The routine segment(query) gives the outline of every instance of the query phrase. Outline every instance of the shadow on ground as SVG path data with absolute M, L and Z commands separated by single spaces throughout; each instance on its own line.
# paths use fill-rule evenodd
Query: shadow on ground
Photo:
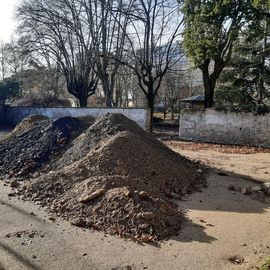
M 23 215 L 27 217 L 28 218 L 35 220 L 35 221 L 44 223 L 45 221 L 46 220 L 42 219 L 34 214 L 35 213 L 31 212 L 30 213 L 24 209 L 20 207 L 16 206 L 16 205 L 4 200 L 0 199 L 0 206 L 2 205 L 7 207 L 10 208 L 15 211 L 18 212 Z
M 262 196 L 266 201 L 262 201 L 248 195 L 244 195 L 239 192 L 228 190 L 229 185 L 233 185 L 241 188 L 242 187 L 254 186 L 254 184 L 258 184 L 258 180 L 235 174 L 229 172 L 208 168 L 208 174 L 207 187 L 200 192 L 192 193 L 189 197 L 183 198 L 182 202 L 178 202 L 180 208 L 186 211 L 192 210 L 207 211 L 229 212 L 234 213 L 238 213 L 253 214 L 251 213 L 261 214 L 265 213 L 270 207 L 270 197 Z M 172 237 L 173 240 L 181 242 L 194 242 L 210 243 L 218 239 L 208 235 L 205 231 L 209 225 L 210 228 L 212 225 L 203 220 L 201 224 L 194 223 L 192 220 L 186 219 L 178 236 Z
M 17 252 L 7 245 L 3 243 L 0 242 L 0 251 L 1 251 L 5 253 L 10 256 L 14 257 L 16 261 L 21 263 L 22 264 L 27 268 L 25 269 L 34 270 L 41 270 L 41 268 L 40 268 L 33 263 L 28 259 L 25 256 L 21 255 Z M 0 263 L 0 270 L 10 270 L 7 268 L 3 268 L 5 267 L 1 265 L 1 261 Z
M 209 174 L 207 182 L 208 187 L 200 192 L 193 195 L 192 203 L 189 205 L 190 209 L 193 209 L 205 211 L 220 211 L 224 212 L 247 213 L 264 213 L 266 209 L 270 209 L 270 197 L 261 192 L 257 196 L 253 195 L 245 195 L 238 191 L 229 190 L 229 186 L 233 185 L 237 189 L 252 187 L 256 185 L 260 185 L 262 182 L 247 176 L 243 175 L 236 174 L 222 170 L 208 168 L 208 172 Z M 190 198 L 186 199 L 190 201 Z
M 41 268 L 37 266 L 28 259 L 25 256 L 21 255 L 13 249 L 7 245 L 3 243 L 0 242 L 0 249 L 1 253 L 6 253 L 6 255 L 14 257 L 15 260 L 19 263 L 25 266 L 27 268 L 25 269 L 34 270 L 41 270 Z M 10 269 L 6 268 L 2 265 L 1 266 L 1 261 L 0 263 L 0 270 L 8 270 Z

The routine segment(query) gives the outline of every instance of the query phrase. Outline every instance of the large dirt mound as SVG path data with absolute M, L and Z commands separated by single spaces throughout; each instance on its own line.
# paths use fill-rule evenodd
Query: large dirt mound
M 46 207 L 49 212 L 55 213 L 59 216 L 69 220 L 74 225 L 103 230 L 109 233 L 144 241 L 150 241 L 163 238 L 178 233 L 183 216 L 176 205 L 172 201 L 203 186 L 204 180 L 199 167 L 194 163 L 172 151 L 163 144 L 140 128 L 137 124 L 120 114 L 109 114 L 97 119 L 87 130 L 83 130 L 79 124 L 82 119 L 66 118 L 60 119 L 56 122 L 42 121 L 38 129 L 33 128 L 26 131 L 29 140 L 36 139 L 41 136 L 41 130 L 47 134 L 55 134 L 48 140 L 42 140 L 43 142 L 37 149 L 50 145 L 56 154 L 47 156 L 47 165 L 42 167 L 39 177 L 33 179 L 19 189 L 17 193 Z M 46 132 L 57 124 L 68 121 L 71 126 L 66 133 L 61 128 L 61 134 L 69 134 L 61 137 L 70 137 L 70 131 L 78 130 L 71 142 L 62 147 L 55 138 L 59 138 L 59 127 L 56 133 Z M 13 141 L 15 148 L 23 148 L 19 141 Z M 25 155 L 25 146 L 21 151 Z M 51 140 L 57 143 L 50 144 Z
M 53 121 L 43 116 L 32 116 L 25 119 L 15 127 L 14 131 L 6 138 L 2 141 L 0 141 L 0 175 L 7 174 L 11 176 L 21 176 L 29 174 L 49 161 L 52 156 L 63 148 L 86 129 L 90 124 L 86 126 L 85 121 L 70 117 L 66 117 Z
M 183 195 L 201 186 L 202 180 L 197 165 L 182 157 L 169 149 L 153 137 L 145 132 L 136 124 L 122 115 L 116 114 L 109 114 L 100 118 L 87 130 L 75 139 L 72 144 L 51 167 L 51 171 L 32 181 L 24 193 L 38 201 L 47 206 L 50 211 L 70 220 L 75 225 L 104 230 L 112 234 L 117 234 L 127 237 L 132 237 L 146 241 L 163 238 L 177 233 L 181 227 L 182 214 L 169 198 L 179 198 Z

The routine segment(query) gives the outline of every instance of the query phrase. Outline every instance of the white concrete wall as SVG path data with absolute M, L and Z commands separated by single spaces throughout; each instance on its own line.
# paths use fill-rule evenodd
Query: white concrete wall
M 73 117 L 90 115 L 96 117 L 105 115 L 108 113 L 121 113 L 137 123 L 139 125 L 146 130 L 149 130 L 150 116 L 149 110 L 145 109 L 128 109 L 106 108 L 49 108 L 27 107 L 6 107 L 6 122 L 14 125 L 22 121 L 22 120 L 30 115 L 43 115 L 48 117 L 52 119 L 57 119 L 66 116 L 73 116 Z
M 225 113 L 212 110 L 207 110 L 205 111 L 187 112 L 183 112 L 180 117 L 179 135 L 181 139 L 191 141 L 211 142 L 215 143 L 230 144 L 254 146 L 266 147 L 270 147 L 270 114 L 264 115 L 255 115 L 252 113 Z

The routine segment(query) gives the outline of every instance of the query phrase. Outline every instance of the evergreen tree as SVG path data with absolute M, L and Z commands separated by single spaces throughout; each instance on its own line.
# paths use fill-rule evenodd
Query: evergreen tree
M 214 103 L 214 94 L 217 82 L 223 69 L 230 63 L 233 46 L 245 21 L 246 15 L 250 12 L 251 2 L 246 0 L 213 0 L 207 1 L 181 0 L 182 5 L 182 11 L 184 15 L 185 30 L 184 31 L 184 45 L 186 53 L 193 63 L 195 67 L 200 68 L 202 72 L 205 96 L 205 107 L 208 108 L 213 107 Z
M 0 104 L 5 104 L 6 100 L 12 99 L 19 95 L 20 87 L 18 80 L 13 76 L 11 77 L 3 79 L 5 80 L 0 81 Z
M 270 58 L 270 44 L 269 40 L 270 34 L 270 19 L 267 13 L 267 9 L 262 10 L 261 8 L 254 12 L 248 23 L 245 27 L 233 50 L 232 60 L 229 66 L 221 76 L 216 95 L 216 101 L 218 106 L 222 105 L 239 106 L 243 108 L 250 109 L 254 108 L 259 104 L 265 104 L 269 103 L 270 91 L 270 68 L 269 64 Z

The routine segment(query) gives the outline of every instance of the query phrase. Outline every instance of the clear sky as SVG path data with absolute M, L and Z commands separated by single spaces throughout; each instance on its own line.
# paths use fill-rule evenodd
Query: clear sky
M 22 0 L 0 0 L 0 41 L 2 40 L 7 42 L 9 41 L 12 34 L 15 30 L 16 24 L 15 17 L 15 13 L 16 7 L 20 2 Z

